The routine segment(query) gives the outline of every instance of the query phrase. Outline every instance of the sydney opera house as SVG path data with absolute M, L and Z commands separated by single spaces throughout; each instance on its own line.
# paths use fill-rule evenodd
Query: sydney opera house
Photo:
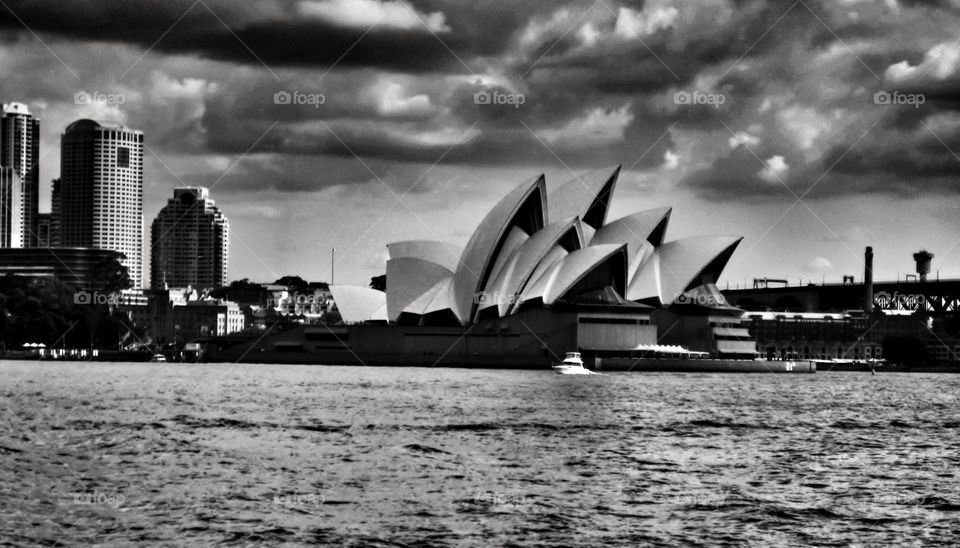
M 420 240 L 387 244 L 386 292 L 359 286 L 337 285 L 330 287 L 345 325 L 307 326 L 265 338 L 253 352 L 262 356 L 281 351 L 287 361 L 411 365 L 513 366 L 545 366 L 572 351 L 581 351 L 588 365 L 606 368 L 646 358 L 754 359 L 757 350 L 746 329 L 740 326 L 741 311 L 727 304 L 715 283 L 740 241 L 739 237 L 713 235 L 673 240 L 666 238 L 671 208 L 647 209 L 609 221 L 608 213 L 620 170 L 619 166 L 575 178 L 548 193 L 543 175 L 515 187 L 487 213 L 463 249 L 443 242 Z

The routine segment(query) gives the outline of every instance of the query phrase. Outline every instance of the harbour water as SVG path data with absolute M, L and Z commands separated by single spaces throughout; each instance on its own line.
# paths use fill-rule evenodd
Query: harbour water
M 0 440 L 0 545 L 163 545 L 500 546 L 758 546 L 934 546 L 960 543 L 960 375 L 821 372 L 811 375 L 619 373 L 569 378 L 545 371 L 289 366 L 16 362 L 0 362 L 2 433 Z

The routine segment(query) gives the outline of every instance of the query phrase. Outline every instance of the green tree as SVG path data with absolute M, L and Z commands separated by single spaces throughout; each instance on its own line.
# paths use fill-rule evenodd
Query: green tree
M 49 345 L 58 340 L 78 318 L 78 313 L 73 307 L 73 290 L 58 280 L 51 278 L 30 278 L 10 275 L 0 278 L 0 340 L 6 349 L 17 349 L 26 343 L 43 343 Z
M 334 325 L 339 324 L 343 322 L 342 317 L 339 311 L 335 310 L 332 310 L 325 313 L 321 318 L 321 322 L 325 324 Z
M 386 291 L 386 276 L 384 273 L 383 275 L 375 276 L 371 278 L 369 285 L 372 289 L 375 289 L 381 291 Z
M 306 289 L 310 284 L 302 278 L 298 276 L 294 276 L 288 275 L 289 276 L 284 276 L 274 282 L 274 284 L 286 286 L 298 290 L 302 290 Z
M 53 278 L 36 278 L 8 275 L 0 278 L 0 346 L 9 350 L 20 349 L 24 343 L 42 343 L 49 347 L 86 348 L 90 346 L 101 348 L 116 348 L 121 338 L 127 337 L 130 326 L 125 314 L 104 304 L 76 301 L 77 292 L 71 287 Z
M 213 289 L 209 294 L 210 297 L 217 299 L 226 299 L 244 305 L 257 304 L 264 305 L 266 295 L 264 287 L 262 285 L 252 282 L 248 278 L 232 281 L 228 286 Z

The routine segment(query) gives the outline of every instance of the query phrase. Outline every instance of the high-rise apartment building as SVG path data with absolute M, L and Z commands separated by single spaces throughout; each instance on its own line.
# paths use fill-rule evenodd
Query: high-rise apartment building
M 0 167 L 0 248 L 22 248 L 24 243 L 22 221 L 22 187 L 21 180 L 16 170 L 11 167 Z
M 39 188 L 39 121 L 31 115 L 27 105 L 14 102 L 3 104 L 2 118 L 0 118 L 0 166 L 14 168 L 20 179 L 20 191 L 21 199 L 19 215 L 23 234 L 23 244 L 27 247 L 36 247 Z
M 209 197 L 208 189 L 201 187 L 175 188 L 173 197 L 158 214 L 151 225 L 151 283 L 153 288 L 177 287 L 212 288 L 226 285 L 229 253 L 229 221 Z
M 59 244 L 68 247 L 90 247 L 116 251 L 124 254 L 126 258 L 121 261 L 127 268 L 134 287 L 143 287 L 143 133 L 114 123 L 99 123 L 85 118 L 69 125 L 61 138 L 61 176 L 56 187 L 54 208 L 59 207 Z

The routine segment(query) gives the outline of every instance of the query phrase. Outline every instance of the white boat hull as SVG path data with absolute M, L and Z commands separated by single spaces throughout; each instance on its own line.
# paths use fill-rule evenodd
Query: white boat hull
M 597 374 L 579 365 L 555 365 L 551 367 L 555 373 L 563 375 L 590 375 Z

